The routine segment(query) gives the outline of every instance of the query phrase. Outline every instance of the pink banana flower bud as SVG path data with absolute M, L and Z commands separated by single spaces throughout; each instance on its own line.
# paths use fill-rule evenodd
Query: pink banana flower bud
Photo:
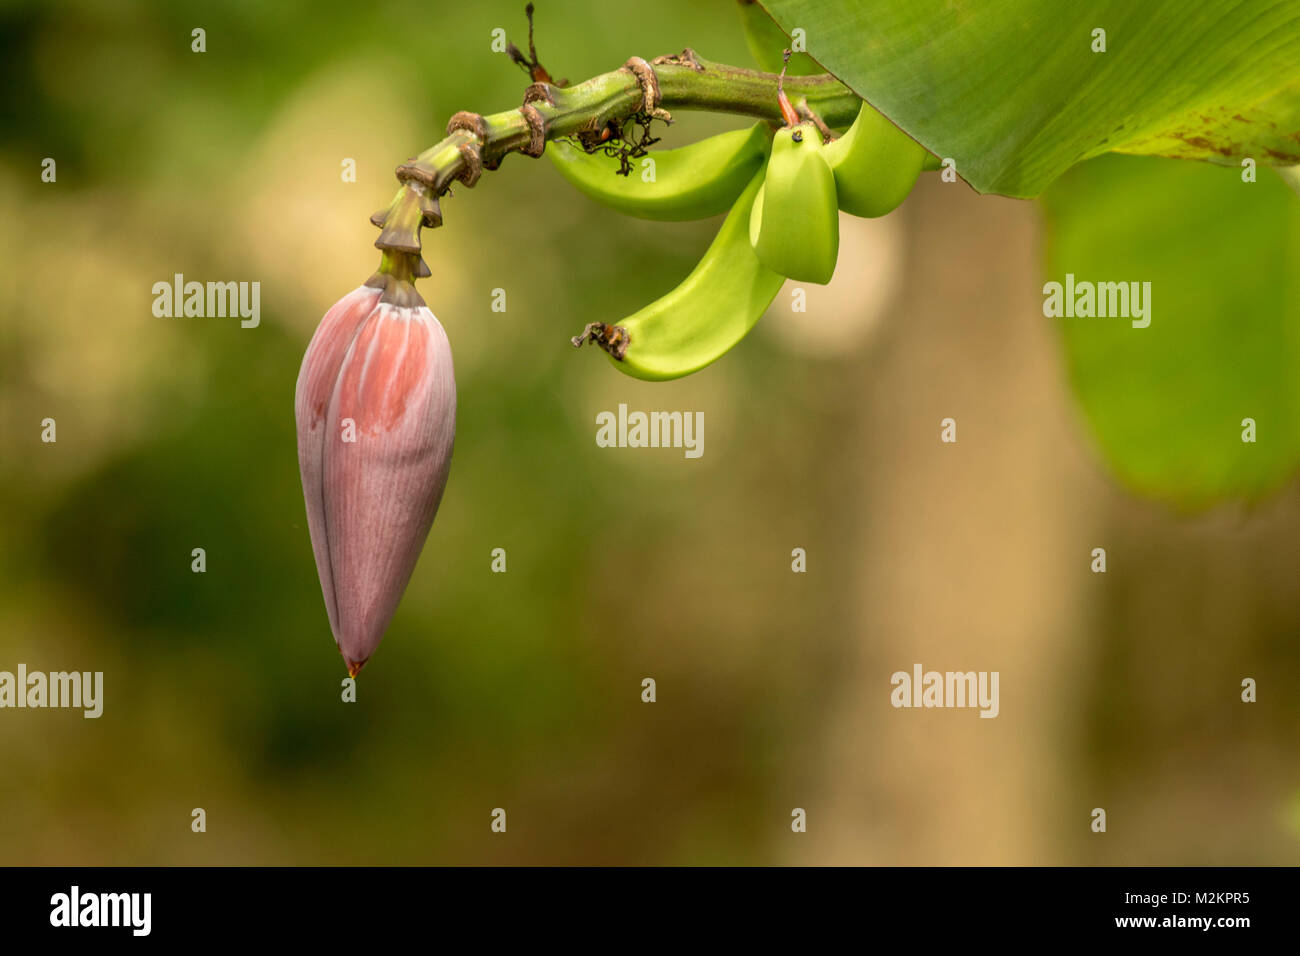
M 308 346 L 297 383 L 295 408 L 299 459 L 310 535 L 331 629 L 351 676 L 355 676 L 377 648 L 407 585 L 435 515 L 447 481 L 455 431 L 456 396 L 451 353 L 445 331 L 408 280 L 380 272 L 334 305 L 325 315 Z

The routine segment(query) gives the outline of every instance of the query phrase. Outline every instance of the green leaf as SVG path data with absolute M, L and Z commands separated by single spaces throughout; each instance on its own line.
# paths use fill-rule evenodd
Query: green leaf
M 738 9 L 750 51 L 761 70 L 779 73 L 784 66 L 788 75 L 814 75 L 826 72 L 822 66 L 803 53 L 793 53 L 787 65 L 783 59 L 783 51 L 792 46 L 791 38 L 781 30 L 756 0 L 738 0 Z
M 1262 170 L 1256 183 L 1243 182 L 1241 170 L 1149 158 L 1110 156 L 1088 162 L 1067 173 L 1043 196 L 1048 218 L 1048 280 L 1064 283 L 1067 272 L 1080 281 L 1151 282 L 1150 326 L 1136 329 L 1127 318 L 1044 318 L 1061 326 L 1069 371 L 1081 406 L 1105 458 L 1129 487 L 1183 507 L 1199 507 L 1230 497 L 1254 498 L 1279 485 L 1300 465 L 1300 205 L 1278 175 Z M 1243 442 L 1243 419 L 1255 421 L 1256 442 Z
M 1260 165 L 1300 165 L 1300 5 L 1292 0 L 1104 0 L 1082 3 L 1006 0 L 762 0 L 783 30 L 804 29 L 809 54 L 931 151 L 955 159 L 957 172 L 979 191 L 1034 197 L 1074 163 L 1110 151 L 1210 160 L 1233 165 L 1250 156 Z M 1093 52 L 1095 29 L 1105 29 L 1106 52 Z

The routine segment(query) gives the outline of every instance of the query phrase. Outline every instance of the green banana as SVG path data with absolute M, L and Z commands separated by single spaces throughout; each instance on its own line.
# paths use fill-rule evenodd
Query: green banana
M 546 152 L 560 173 L 584 194 L 625 214 L 652 220 L 671 221 L 705 218 L 727 211 L 760 167 L 767 152 L 770 128 L 762 121 L 747 129 L 727 132 L 675 149 L 653 152 L 654 174 L 650 182 L 636 166 L 628 176 L 618 175 L 618 161 L 600 153 L 589 154 L 573 142 L 561 139 L 552 142 Z
M 910 192 L 929 154 L 925 149 L 864 101 L 857 118 L 846 133 L 826 147 L 825 156 L 833 171 L 840 209 L 860 217 L 880 217 L 896 208 Z
M 774 73 L 782 71 L 782 50 L 791 47 L 791 39 L 755 0 L 738 0 L 739 10 L 749 49 L 755 61 L 763 70 Z M 795 53 L 786 67 L 787 75 L 813 75 L 827 72 L 806 53 Z
M 578 346 L 590 339 L 603 347 L 619 369 L 634 377 L 649 380 L 669 380 L 695 372 L 716 360 L 737 344 L 756 323 L 781 288 L 785 277 L 763 267 L 755 256 L 746 234 L 751 207 L 765 177 L 760 167 L 737 198 L 708 250 L 685 280 L 671 292 L 615 325 L 593 323 L 572 341 Z
M 834 274 L 838 251 L 838 223 L 836 179 L 827 160 L 820 131 L 810 122 L 776 131 L 760 197 L 755 201 L 749 224 L 750 240 L 759 261 L 769 269 L 797 280 L 826 284 Z

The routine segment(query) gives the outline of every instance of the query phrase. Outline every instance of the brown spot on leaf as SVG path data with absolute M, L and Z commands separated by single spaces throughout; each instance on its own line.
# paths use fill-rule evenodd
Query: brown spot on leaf
M 1215 143 L 1204 136 L 1196 135 L 1195 136 L 1180 132 L 1175 132 L 1171 134 L 1176 138 L 1201 151 L 1214 153 L 1228 157 L 1233 156 L 1235 152 L 1232 148 Z
M 1287 153 L 1268 147 L 1263 147 L 1263 152 L 1272 159 L 1277 160 L 1279 165 L 1291 165 L 1300 164 L 1300 154 L 1291 153 Z

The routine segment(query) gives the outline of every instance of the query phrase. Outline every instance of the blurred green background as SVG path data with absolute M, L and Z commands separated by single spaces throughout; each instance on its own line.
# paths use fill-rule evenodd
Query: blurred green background
M 1226 507 L 1193 518 L 1122 491 L 1102 468 L 1071 397 L 1055 327 L 1041 315 L 1044 233 L 1037 205 L 978 196 L 927 175 L 905 207 L 881 221 L 844 220 L 839 274 L 797 314 L 784 291 L 750 339 L 704 373 L 670 384 L 637 383 L 566 340 L 592 319 L 613 320 L 672 288 L 706 246 L 716 225 L 629 221 L 582 198 L 543 163 L 517 156 L 444 202 L 445 228 L 424 233 L 431 276 L 419 286 L 453 342 L 461 410 L 451 480 L 420 564 L 384 643 L 360 677 L 357 703 L 339 701 L 344 668 L 330 635 L 308 540 L 295 454 L 292 394 L 302 353 L 320 315 L 377 267 L 369 214 L 392 198 L 395 165 L 438 140 L 451 113 L 515 107 L 528 79 L 490 44 L 495 27 L 525 42 L 523 3 L 6 3 L 0 57 L 0 393 L 4 522 L 0 534 L 0 670 L 103 670 L 105 712 L 0 711 L 0 864 L 290 863 L 1300 863 L 1300 769 L 1295 748 L 1300 504 L 1293 482 L 1253 509 Z M 543 63 L 573 81 L 689 45 L 718 62 L 750 62 L 734 6 L 725 0 L 657 2 L 652 13 L 595 0 L 541 2 L 537 38 Z M 1001 715 L 891 709 L 889 675 L 912 666 L 1001 672 Z M 705 454 L 595 447 L 595 415 L 624 401 L 633 409 L 704 411 Z M 260 281 L 262 320 L 155 318 L 151 286 L 177 273 L 198 281 Z M 664 141 L 669 146 L 747 121 L 682 114 Z M 939 444 L 939 421 L 958 420 L 958 444 Z M 1239 702 L 1242 677 L 1259 681 L 1259 703 Z M 1108 573 L 1089 573 L 1092 548 L 1108 549 Z M 508 810 L 508 833 L 490 833 L 492 808 Z M 808 833 L 791 833 L 791 808 L 808 810 Z M 808 574 L 790 573 L 794 547 L 808 550 Z M 1088 830 L 1096 806 L 1109 812 L 1108 834 Z M 57 444 L 39 441 L 44 417 L 57 419 Z M 190 572 L 192 548 L 207 549 L 207 573 Z M 193 807 L 207 810 L 207 834 L 190 832 Z M 57 183 L 40 181 L 42 158 L 57 160 Z M 489 572 L 496 547 L 507 549 L 507 574 Z M 640 701 L 645 676 L 657 679 L 658 702 Z M 192 28 L 206 29 L 206 53 L 190 52 Z M 340 180 L 343 159 L 356 159 L 358 182 Z

